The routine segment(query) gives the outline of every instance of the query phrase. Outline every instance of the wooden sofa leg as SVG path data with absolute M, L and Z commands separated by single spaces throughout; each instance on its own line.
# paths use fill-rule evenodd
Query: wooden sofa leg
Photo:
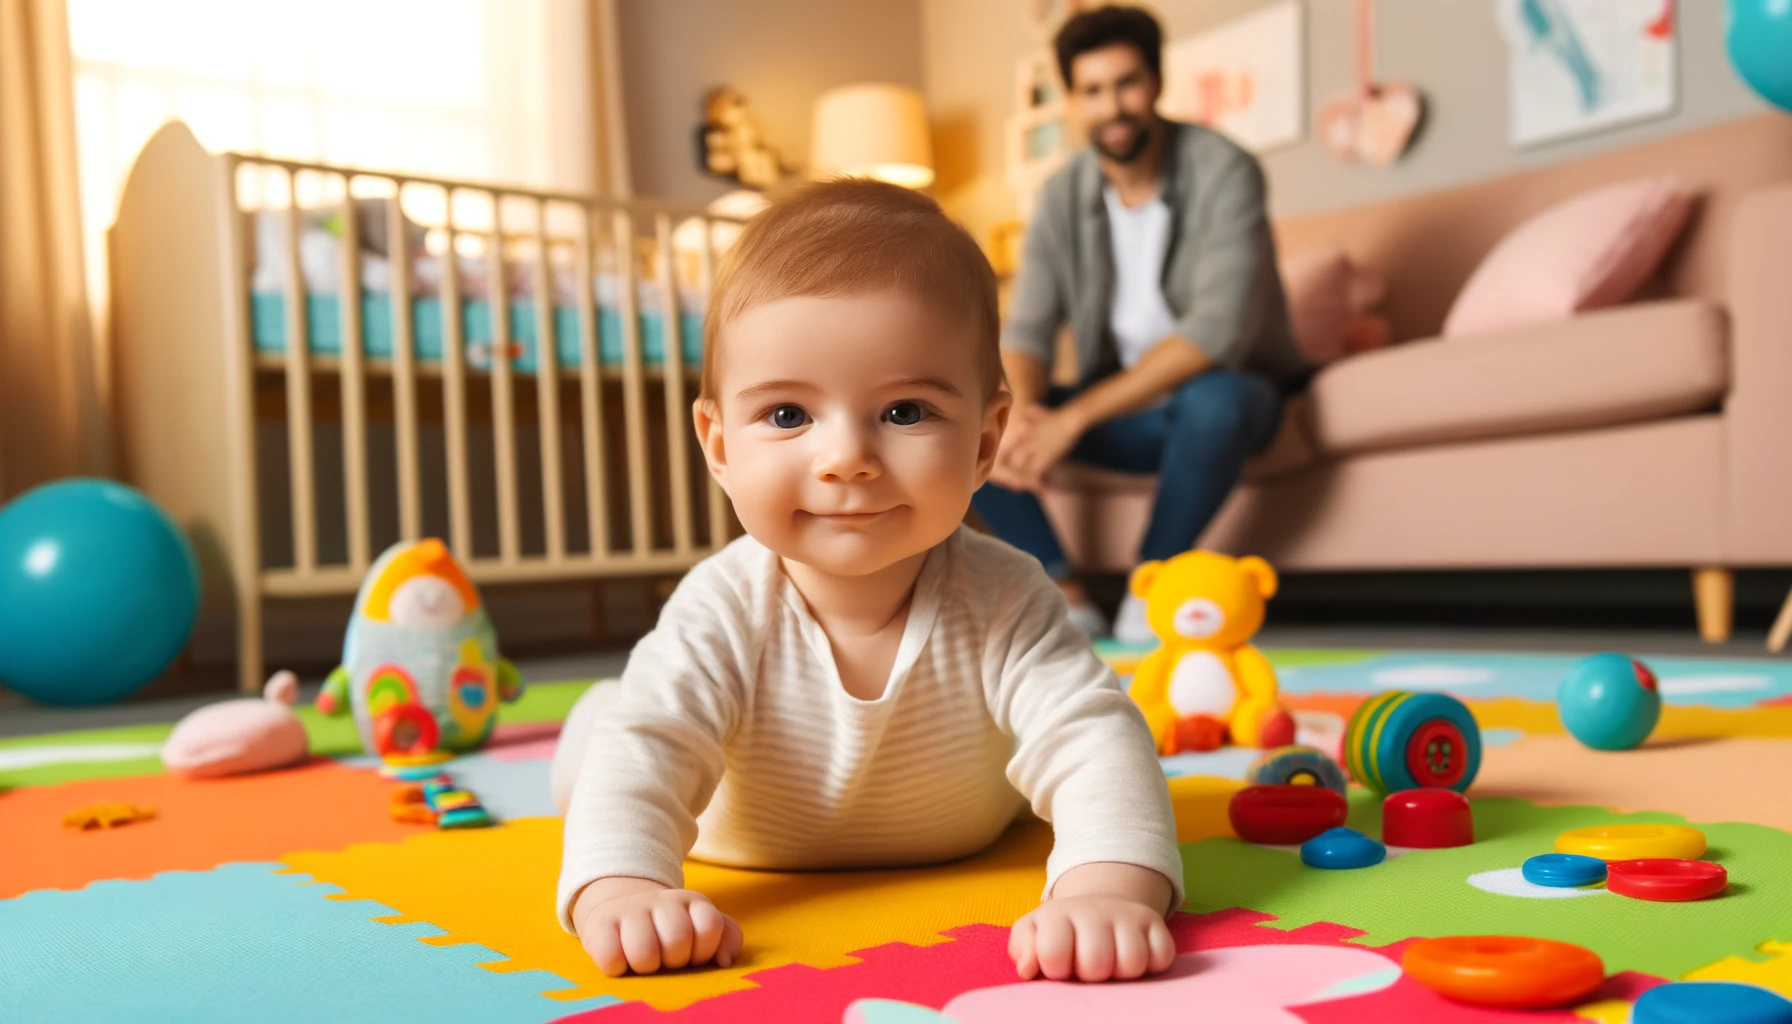
M 1727 568 L 1702 567 L 1693 569 L 1692 576 L 1699 633 L 1706 643 L 1722 643 L 1728 640 L 1732 626 L 1733 594 L 1733 574 Z

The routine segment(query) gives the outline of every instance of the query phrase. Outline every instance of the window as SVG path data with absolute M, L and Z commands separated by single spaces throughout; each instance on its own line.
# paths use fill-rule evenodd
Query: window
M 498 183 L 587 191 L 594 180 L 588 6 L 583 0 L 113 0 L 69 0 L 85 242 L 92 295 L 104 296 L 104 232 L 113 219 L 119 189 L 144 141 L 169 119 L 183 119 L 208 148 Z

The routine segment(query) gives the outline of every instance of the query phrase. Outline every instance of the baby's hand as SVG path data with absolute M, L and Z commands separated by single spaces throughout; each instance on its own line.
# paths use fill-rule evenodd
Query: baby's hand
M 742 946 L 742 934 L 736 922 L 722 913 L 703 894 L 689 890 L 674 890 L 642 878 L 605 878 L 589 884 L 576 900 L 573 917 L 576 931 L 586 952 L 607 976 L 617 977 L 630 970 L 640 974 L 712 963 L 724 968 L 736 961 Z
M 1168 879 L 1155 871 L 1126 863 L 1094 862 L 1072 867 L 1058 879 L 1050 899 L 1012 927 L 1009 951 L 1021 978 L 1027 981 L 1041 975 L 1050 980 L 1064 980 L 1074 976 L 1082 981 L 1129 980 L 1168 969 L 1177 954 L 1162 912 L 1174 892 Z
M 1050 899 L 1012 927 L 1009 951 L 1021 978 L 1028 981 L 1039 975 L 1051 980 L 1065 980 L 1073 976 L 1084 982 L 1133 979 L 1168 969 L 1175 957 L 1175 947 L 1162 915 L 1141 903 L 1113 896 L 1089 895 Z

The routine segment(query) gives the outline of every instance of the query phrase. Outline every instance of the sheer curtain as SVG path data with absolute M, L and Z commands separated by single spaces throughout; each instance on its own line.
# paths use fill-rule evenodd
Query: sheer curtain
M 104 294 L 104 237 L 123 178 L 144 141 L 167 119 L 183 119 L 209 148 L 460 178 L 588 192 L 603 183 L 595 134 L 603 111 L 594 94 L 593 40 L 605 21 L 601 0 L 111 0 L 68 0 L 88 274 L 95 294 Z

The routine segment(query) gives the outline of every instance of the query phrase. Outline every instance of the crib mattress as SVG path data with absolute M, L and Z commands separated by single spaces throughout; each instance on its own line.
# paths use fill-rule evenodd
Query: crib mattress
M 251 292 L 251 330 L 254 349 L 259 353 L 282 354 L 287 350 L 286 296 L 282 293 Z M 314 355 L 339 356 L 342 352 L 341 306 L 336 295 L 306 295 L 306 350 Z M 394 351 L 393 307 L 389 293 L 364 292 L 361 299 L 362 349 L 368 360 L 391 361 Z M 517 298 L 509 303 L 508 314 L 512 369 L 524 374 L 534 374 L 539 366 L 537 320 L 534 300 Z M 442 301 L 435 297 L 415 297 L 411 300 L 414 355 L 421 362 L 435 365 L 442 361 L 445 338 Z M 491 365 L 493 335 L 491 302 L 478 298 L 461 299 L 461 333 L 469 366 L 483 370 Z M 551 320 L 554 362 L 563 368 L 581 365 L 578 310 L 569 306 L 555 306 Z M 615 307 L 599 306 L 596 319 L 599 363 L 606 367 L 621 367 L 624 349 L 622 313 Z M 664 362 L 666 335 L 663 313 L 643 310 L 637 316 L 644 365 L 655 366 Z M 688 310 L 680 314 L 681 356 L 685 366 L 695 366 L 702 358 L 702 314 Z

